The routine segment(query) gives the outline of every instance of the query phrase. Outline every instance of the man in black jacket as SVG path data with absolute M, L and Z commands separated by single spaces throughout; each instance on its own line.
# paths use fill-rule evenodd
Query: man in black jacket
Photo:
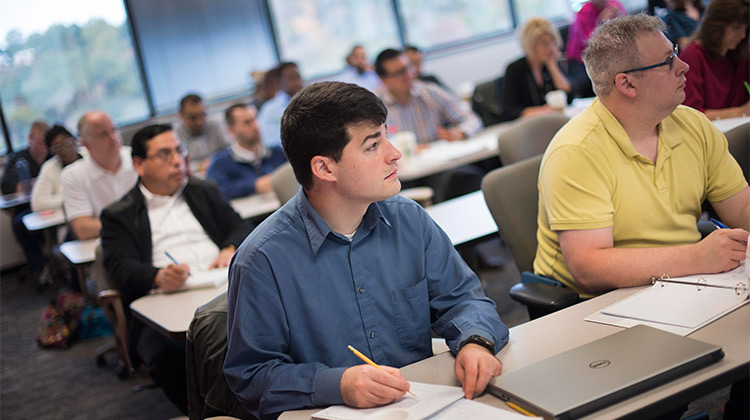
M 132 301 L 147 294 L 154 288 L 169 292 L 178 290 L 183 287 L 191 270 L 196 271 L 227 267 L 236 249 L 252 229 L 252 225 L 244 220 L 230 207 L 214 184 L 185 176 L 185 150 L 168 125 L 152 125 L 142 129 L 133 137 L 132 152 L 133 164 L 140 177 L 135 187 L 118 202 L 105 209 L 101 214 L 102 228 L 101 233 L 104 263 L 108 275 L 122 294 L 124 307 L 128 308 Z M 129 325 L 129 350 L 134 364 L 143 363 L 154 380 L 180 410 L 187 414 L 187 399 L 184 342 L 173 341 L 132 318 L 127 310 Z

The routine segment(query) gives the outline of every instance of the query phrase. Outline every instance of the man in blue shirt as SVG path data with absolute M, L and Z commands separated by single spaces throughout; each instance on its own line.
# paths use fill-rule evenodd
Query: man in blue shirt
M 508 330 L 498 316 L 494 302 L 486 297 L 477 277 L 460 258 L 447 236 L 417 203 L 396 195 L 399 191 L 398 162 L 402 154 L 386 139 L 386 108 L 376 96 L 360 86 L 338 82 L 321 82 L 308 87 L 291 100 L 282 120 L 282 144 L 302 188 L 297 195 L 255 229 L 238 250 L 230 267 L 228 302 L 228 347 L 224 370 L 229 385 L 249 411 L 262 418 L 290 409 L 335 404 L 369 407 L 386 404 L 402 396 L 410 387 L 396 368 L 431 357 L 431 330 L 444 337 L 452 353 L 456 355 L 455 372 L 468 398 L 481 394 L 491 377 L 501 374 L 502 365 L 494 355 L 508 340 Z M 363 363 L 346 348 L 351 345 L 385 368 L 385 372 Z
M 270 172 L 287 161 L 280 146 L 266 147 L 262 144 L 254 107 L 241 104 L 229 106 L 225 113 L 226 122 L 230 132 L 236 140 L 231 146 L 216 153 L 213 157 L 207 171 L 206 178 L 216 183 L 223 194 L 230 198 L 242 197 L 257 193 L 263 193 L 272 191 Z
M 304 82 L 299 71 L 297 64 L 292 62 L 284 62 L 272 70 L 276 75 L 279 81 L 279 90 L 273 98 L 264 103 L 258 115 L 258 118 L 263 144 L 268 147 L 281 145 L 280 135 L 281 119 L 285 109 L 289 103 L 290 99 L 302 89 Z

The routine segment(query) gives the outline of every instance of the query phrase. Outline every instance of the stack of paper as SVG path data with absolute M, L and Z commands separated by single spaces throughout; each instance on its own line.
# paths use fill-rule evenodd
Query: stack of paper
M 183 287 L 183 290 L 199 288 L 216 287 L 223 284 L 228 281 L 228 268 L 223 268 L 219 269 L 215 269 L 204 271 L 191 270 L 188 279 Z

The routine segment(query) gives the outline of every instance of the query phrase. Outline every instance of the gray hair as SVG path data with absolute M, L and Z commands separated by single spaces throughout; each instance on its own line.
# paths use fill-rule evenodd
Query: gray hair
M 643 14 L 637 14 L 608 20 L 598 27 L 591 36 L 583 53 L 583 60 L 588 76 L 592 81 L 594 92 L 600 97 L 605 97 L 613 91 L 615 75 L 627 69 L 642 66 L 636 41 L 639 36 L 645 33 L 662 33 L 666 32 L 666 26 L 661 19 Z

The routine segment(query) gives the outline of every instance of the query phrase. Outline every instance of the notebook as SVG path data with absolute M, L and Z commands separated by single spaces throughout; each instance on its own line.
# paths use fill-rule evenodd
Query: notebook
M 500 376 L 487 386 L 492 394 L 546 418 L 565 419 L 580 417 L 720 360 L 725 355 L 720 347 L 643 325 L 638 325 Z

